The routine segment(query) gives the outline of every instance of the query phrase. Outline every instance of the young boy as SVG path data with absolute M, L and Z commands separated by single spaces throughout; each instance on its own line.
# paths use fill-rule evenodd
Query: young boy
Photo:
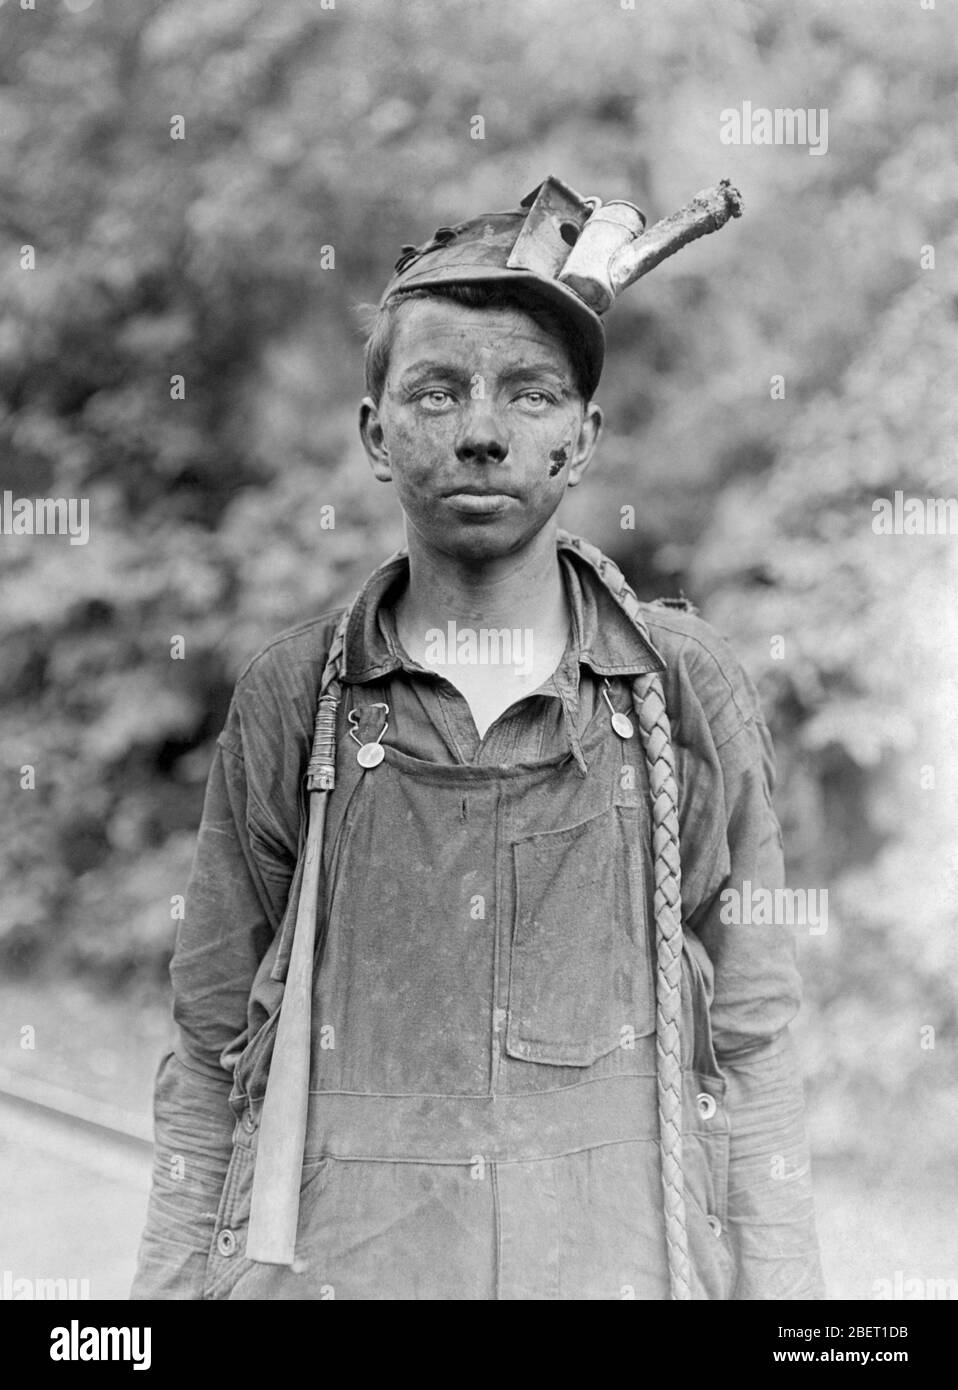
M 188 900 L 172 966 L 177 1043 L 157 1075 L 155 1179 L 134 1298 L 435 1299 L 793 1299 L 822 1297 L 810 1195 L 801 1084 L 787 1030 L 800 1002 L 791 933 L 782 926 L 725 923 L 723 890 L 782 884 L 781 836 L 771 807 L 772 750 L 752 686 L 720 637 L 682 607 L 639 604 L 610 560 L 555 525 L 562 496 L 585 477 L 599 438 L 603 330 L 588 283 L 560 278 L 596 207 L 550 179 L 517 210 L 475 218 L 403 252 L 370 331 L 359 429 L 375 477 L 396 487 L 408 546 L 374 572 L 350 607 L 310 621 L 266 646 L 241 675 L 212 766 Z M 310 816 L 323 815 L 318 907 L 309 901 L 304 779 L 320 694 L 334 723 L 321 776 L 309 765 Z M 275 1214 L 291 1184 L 294 1219 L 285 1236 Z M 298 940 L 307 983 L 291 984 Z

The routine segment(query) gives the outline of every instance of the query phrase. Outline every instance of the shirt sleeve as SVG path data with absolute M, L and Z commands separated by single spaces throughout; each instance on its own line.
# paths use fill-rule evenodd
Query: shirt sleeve
M 176 1033 L 173 1051 L 160 1064 L 154 1095 L 155 1148 L 151 1194 L 132 1295 L 133 1299 L 201 1299 L 209 1248 L 231 1152 L 235 1115 L 230 1104 L 233 1073 L 225 1054 L 234 1052 L 246 1029 L 249 998 L 256 971 L 276 931 L 293 868 L 290 854 L 256 831 L 242 753 L 221 734 L 209 775 L 202 820 L 171 968 Z
M 773 748 L 754 687 L 729 646 L 707 624 L 689 614 L 654 615 L 666 653 L 667 692 L 679 789 L 683 916 L 686 931 L 700 941 L 712 965 L 710 1025 L 717 1062 L 726 1081 L 725 1104 L 729 1126 L 728 1237 L 736 1257 L 735 1299 L 815 1299 L 824 1297 L 812 1201 L 802 1078 L 789 1030 L 802 1002 L 794 929 L 779 912 L 765 910 L 785 881 L 781 831 L 772 806 L 775 772 Z
M 774 908 L 775 890 L 784 887 L 782 836 L 770 801 L 775 772 L 771 740 L 757 707 L 757 699 L 743 675 L 742 701 L 755 702 L 744 723 L 715 750 L 725 823 L 712 829 L 708 864 L 725 869 L 719 887 L 693 910 L 688 922 L 704 945 L 714 966 L 714 993 L 710 1014 L 716 1055 L 727 1083 L 726 1099 L 730 1128 L 728 1207 L 729 1234 L 737 1259 L 736 1299 L 815 1299 L 824 1297 L 811 1192 L 809 1155 L 805 1131 L 803 1085 L 788 1027 L 802 1002 L 794 930 Z

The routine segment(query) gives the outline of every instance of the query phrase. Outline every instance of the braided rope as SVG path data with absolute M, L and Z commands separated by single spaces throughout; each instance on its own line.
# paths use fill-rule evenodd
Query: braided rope
M 664 1212 L 671 1295 L 674 1300 L 689 1300 L 691 1295 L 684 1187 L 682 1137 L 681 982 L 682 954 L 681 883 L 677 787 L 669 723 L 660 676 L 655 672 L 634 679 L 632 692 L 650 783 L 654 872 L 654 905 L 657 966 L 656 1001 L 657 1086 L 658 1090 Z
M 661 678 L 655 671 L 634 678 L 632 695 L 650 786 L 656 940 L 656 1017 L 657 1083 L 664 1215 L 671 1299 L 690 1300 L 691 1288 L 685 1205 L 682 1142 L 681 975 L 682 961 L 681 876 L 677 786 L 670 726 Z M 647 639 L 648 633 L 641 616 L 639 600 L 616 565 L 595 546 L 560 530 L 558 539 L 575 549 L 597 572 L 601 580 L 631 621 Z

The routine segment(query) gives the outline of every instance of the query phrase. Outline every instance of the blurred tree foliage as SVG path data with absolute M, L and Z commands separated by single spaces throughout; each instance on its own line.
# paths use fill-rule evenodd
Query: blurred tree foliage
M 141 988 L 161 978 L 172 940 L 170 901 L 185 881 L 210 753 L 238 669 L 267 637 L 342 600 L 402 538 L 396 502 L 368 473 L 354 436 L 361 354 L 354 306 L 377 297 L 400 246 L 472 211 L 512 205 L 550 171 L 587 193 L 634 198 L 655 219 L 723 175 L 744 189 L 746 219 L 668 263 L 625 297 L 609 320 L 610 362 L 600 393 L 608 423 L 599 466 L 562 518 L 615 555 L 644 595 L 684 589 L 737 645 L 760 684 L 779 747 L 781 809 L 794 883 L 830 890 L 829 932 L 804 943 L 810 1002 L 806 1025 L 824 1130 L 851 1149 L 874 1107 L 954 1089 L 956 670 L 958 612 L 954 539 L 875 536 L 870 503 L 880 495 L 955 495 L 956 221 L 955 12 L 881 0 L 846 4 L 684 0 L 625 9 L 614 0 L 531 0 L 507 8 L 484 0 L 288 0 L 272 7 L 259 0 L 71 0 L 30 11 L 0 0 L 0 481 L 13 495 L 90 498 L 90 544 L 0 536 L 0 744 L 7 792 L 0 805 L 0 955 L 9 968 L 46 964 Z M 828 151 L 720 144 L 720 112 L 752 106 L 828 109 Z M 18 790 L 23 765 L 36 765 L 36 790 Z M 636 531 L 620 529 L 621 507 L 636 507 Z M 22 246 L 35 246 L 36 270 L 21 269 Z M 335 506 L 335 529 L 320 528 L 324 505 Z

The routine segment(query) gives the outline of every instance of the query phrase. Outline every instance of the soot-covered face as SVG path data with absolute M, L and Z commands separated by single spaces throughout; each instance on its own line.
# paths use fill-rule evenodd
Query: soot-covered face
M 579 483 L 592 457 L 601 429 L 601 411 L 580 396 L 563 339 L 518 307 L 472 309 L 438 298 L 413 300 L 399 307 L 386 378 L 378 404 L 367 396 L 361 406 L 361 434 L 376 478 L 394 483 L 409 527 L 431 548 L 467 561 L 489 559 L 522 549 L 553 516 L 568 486 Z

